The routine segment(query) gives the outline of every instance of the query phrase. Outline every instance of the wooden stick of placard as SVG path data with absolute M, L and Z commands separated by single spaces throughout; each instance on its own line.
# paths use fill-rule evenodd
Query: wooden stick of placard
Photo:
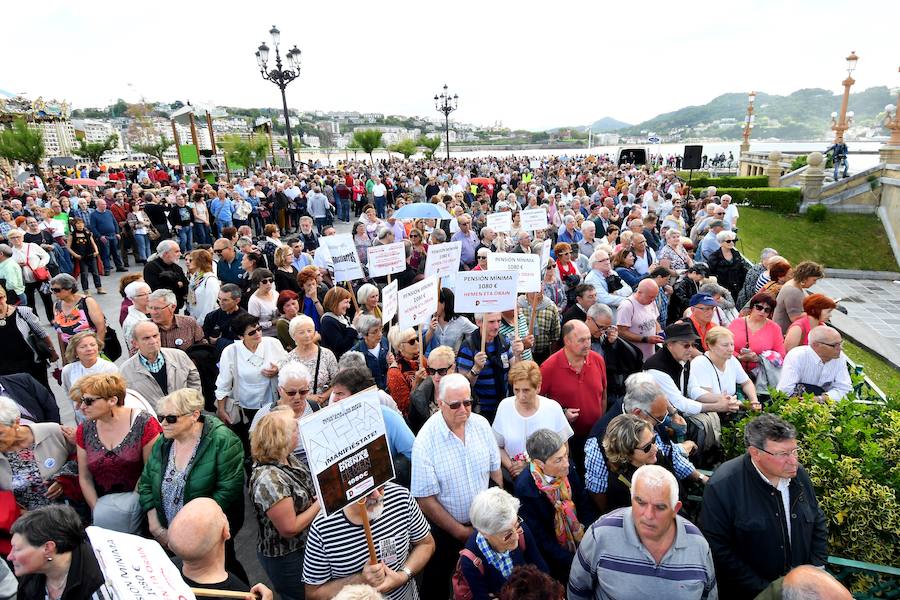
M 360 513 L 360 516 L 363 523 L 368 549 L 370 561 L 370 564 L 374 565 L 378 563 L 375 547 L 368 515 L 365 505 L 365 497 L 357 502 Z

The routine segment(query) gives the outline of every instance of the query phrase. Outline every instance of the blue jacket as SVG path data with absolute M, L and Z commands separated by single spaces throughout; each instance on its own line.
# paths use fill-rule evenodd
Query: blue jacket
M 104 236 L 111 237 L 119 233 L 119 226 L 111 212 L 108 210 L 101 212 L 96 210 L 90 214 L 88 226 L 91 231 L 98 237 Z
M 241 266 L 241 261 L 243 256 L 241 252 L 235 250 L 235 258 L 229 265 L 224 259 L 220 259 L 216 264 L 216 273 L 218 278 L 222 284 L 231 283 L 242 285 L 244 272 Z
M 386 374 L 388 369 L 387 360 L 387 356 L 389 352 L 388 340 L 382 335 L 379 346 L 379 350 L 377 358 L 371 353 L 366 345 L 365 340 L 360 339 L 358 343 L 354 346 L 353 350 L 360 352 L 365 357 L 366 363 L 372 374 L 377 387 L 383 390 L 387 388 Z
M 469 537 L 465 547 L 469 550 L 481 561 L 483 573 L 466 557 L 460 556 L 461 571 L 469 585 L 473 600 L 489 600 L 491 594 L 498 597 L 506 579 L 501 572 L 489 564 L 479 548 L 476 539 L 477 531 Z M 537 547 L 534 539 L 527 524 L 523 523 L 524 544 L 520 541 L 519 547 L 511 551 L 513 567 L 531 564 L 544 572 L 548 572 L 548 568 Z

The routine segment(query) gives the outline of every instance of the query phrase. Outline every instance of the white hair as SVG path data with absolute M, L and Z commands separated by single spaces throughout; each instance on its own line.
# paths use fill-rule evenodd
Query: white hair
M 727 230 L 723 230 L 716 234 L 716 240 L 721 244 L 728 240 L 731 240 L 734 235 L 731 231 Z
M 443 401 L 449 391 L 454 390 L 465 390 L 468 394 L 472 391 L 468 379 L 463 375 L 459 373 L 453 373 L 442 377 L 439 385 L 438 396 L 439 400 Z
M 587 230 L 595 230 L 596 232 L 596 226 L 593 221 L 587 220 L 586 220 L 582 223 L 581 227 L 581 231 L 583 232 Z
M 177 305 L 177 300 L 176 295 L 170 289 L 166 288 L 160 288 L 150 293 L 149 300 L 156 300 L 160 299 L 164 301 L 170 305 Z
M 302 379 L 308 383 L 310 383 L 311 377 L 309 370 L 305 365 L 296 361 L 290 361 L 280 369 L 278 375 L 278 385 L 283 388 L 289 381 Z
M 170 251 L 179 249 L 178 243 L 172 240 L 162 240 L 157 246 L 156 250 L 158 255 L 162 255 Z
M 0 396 L 0 425 L 11 426 L 15 424 L 16 420 L 21 417 L 21 411 L 17 404 L 10 398 L 6 396 Z
M 150 286 L 145 282 L 141 280 L 130 282 L 125 288 L 124 292 L 127 298 L 132 300 L 139 294 L 144 290 L 151 290 Z
M 665 468 L 658 465 L 649 464 L 641 467 L 636 470 L 632 477 L 631 494 L 632 500 L 635 496 L 638 482 L 642 482 L 648 487 L 652 489 L 658 489 L 666 486 L 668 489 L 669 503 L 669 507 L 674 509 L 678 501 L 678 484 L 674 475 Z
M 473 527 L 480 533 L 488 535 L 495 535 L 510 528 L 511 524 L 517 519 L 520 501 L 498 486 L 480 492 L 473 500 L 469 512 L 470 519 Z
M 310 325 L 315 326 L 314 322 L 309 316 L 304 314 L 300 314 L 292 319 L 289 324 L 289 335 L 293 340 L 296 330 L 302 325 Z

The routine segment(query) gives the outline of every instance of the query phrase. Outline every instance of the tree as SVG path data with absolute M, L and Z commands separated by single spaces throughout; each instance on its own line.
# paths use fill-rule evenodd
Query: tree
M 432 137 L 422 135 L 418 140 L 418 144 L 426 148 L 425 154 L 428 159 L 432 159 L 435 152 L 441 143 L 441 137 L 436 135 Z
M 131 144 L 131 148 L 137 152 L 146 154 L 149 156 L 159 159 L 161 163 L 166 163 L 163 154 L 175 143 L 164 135 L 160 134 L 158 142 L 135 142 Z
M 224 136 L 219 143 L 224 149 L 225 158 L 229 165 L 229 168 L 240 167 L 244 168 L 249 176 L 249 174 L 255 158 L 253 149 L 250 142 L 241 138 L 240 136 L 234 134 Z
M 126 113 L 131 119 L 127 132 L 128 137 L 133 146 L 150 143 L 152 140 L 156 139 L 157 133 L 152 121 L 152 117 L 153 111 L 152 107 L 142 100 L 141 103 L 128 106 Z
M 408 158 L 417 152 L 418 147 L 415 141 L 411 139 L 404 139 L 390 146 L 389 150 L 403 155 L 405 159 L 410 159 Z
M 98 165 L 103 154 L 117 147 L 119 141 L 118 136 L 114 134 L 110 134 L 103 142 L 88 142 L 82 138 L 78 140 L 79 147 L 75 152 L 76 155 L 83 158 L 89 159 L 92 164 Z
M 370 155 L 370 160 L 374 166 L 373 151 L 382 145 L 382 132 L 374 129 L 368 129 L 354 132 L 353 139 L 359 146 L 359 147 Z
M 23 119 L 17 119 L 10 128 L 0 130 L 0 157 L 12 162 L 16 161 L 31 165 L 38 177 L 42 178 L 41 164 L 44 158 L 46 150 L 41 129 L 29 127 Z
M 354 160 L 356 160 L 358 151 L 363 149 L 354 137 L 348 144 L 347 147 L 348 150 L 352 150 L 354 153 Z

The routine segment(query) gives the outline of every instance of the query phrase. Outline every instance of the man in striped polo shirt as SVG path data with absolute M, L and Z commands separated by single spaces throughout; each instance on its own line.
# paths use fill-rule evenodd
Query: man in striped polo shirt
M 595 522 L 584 535 L 571 568 L 568 586 L 568 599 L 623 600 L 655 598 L 670 600 L 713 600 L 718 598 L 715 573 L 709 546 L 697 527 L 677 514 L 681 507 L 676 479 L 669 471 L 656 465 L 646 465 L 636 470 L 631 483 L 632 506 L 611 512 Z

